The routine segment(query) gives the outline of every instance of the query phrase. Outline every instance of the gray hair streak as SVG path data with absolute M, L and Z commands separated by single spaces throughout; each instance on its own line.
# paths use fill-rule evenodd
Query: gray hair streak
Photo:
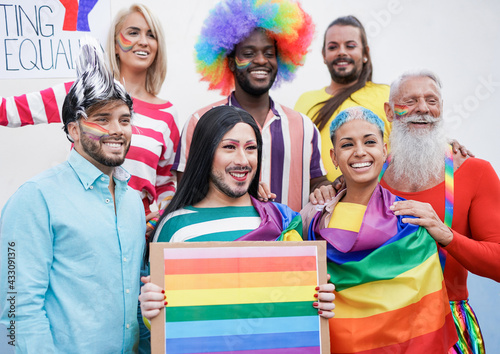
M 441 92 L 442 86 L 441 81 L 437 75 L 431 71 L 427 69 L 420 69 L 414 70 L 406 71 L 395 80 L 391 83 L 390 90 L 389 102 L 390 106 L 394 109 L 394 101 L 395 97 L 399 94 L 400 87 L 403 82 L 410 78 L 419 77 L 427 77 L 434 81 L 438 89 L 439 95 L 442 100 Z

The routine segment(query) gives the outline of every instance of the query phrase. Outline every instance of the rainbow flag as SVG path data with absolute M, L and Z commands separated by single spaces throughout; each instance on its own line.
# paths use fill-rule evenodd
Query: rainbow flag
M 165 289 L 168 305 L 165 309 L 165 343 L 166 353 L 235 353 L 241 354 L 254 353 L 258 354 L 285 353 L 321 353 L 320 336 L 320 318 L 312 305 L 318 280 L 317 246 L 288 247 L 284 246 L 262 247 L 239 247 L 235 246 L 219 247 L 203 247 L 201 243 L 191 243 L 189 248 L 164 248 Z
M 319 229 L 321 214 L 317 214 L 311 226 L 309 235 L 310 239 L 325 239 L 329 243 L 327 247 L 328 269 L 332 282 L 336 285 L 335 317 L 329 321 L 331 353 L 445 353 L 458 340 L 446 291 L 436 243 L 424 228 L 400 222 L 402 217 L 391 216 L 389 207 L 393 202 L 402 199 L 393 195 L 378 185 L 368 205 L 360 231 L 354 243 L 348 235 L 349 231 L 327 228 Z M 377 246 L 369 248 L 359 247 L 360 244 L 375 246 L 376 239 L 382 240 Z M 385 231 L 379 224 L 384 219 Z M 340 251 L 341 246 L 347 247 L 348 251 Z M 376 238 L 370 236 L 378 233 Z

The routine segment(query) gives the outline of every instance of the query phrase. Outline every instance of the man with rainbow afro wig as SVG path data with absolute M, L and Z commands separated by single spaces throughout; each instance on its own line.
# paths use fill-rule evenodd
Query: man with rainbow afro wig
M 201 33 L 195 46 L 196 67 L 201 76 L 201 80 L 209 83 L 209 90 L 218 90 L 229 97 L 201 109 L 194 113 L 184 127 L 173 170 L 177 170 L 179 180 L 184 170 L 194 129 L 200 117 L 214 106 L 226 105 L 239 107 L 250 113 L 257 123 L 263 137 L 263 148 L 260 195 L 266 195 L 298 212 L 308 201 L 310 191 L 324 184 L 329 184 L 321 159 L 320 150 L 321 143 L 319 132 L 308 117 L 281 105 L 270 98 L 269 91 L 272 86 L 283 81 L 291 81 L 298 67 L 303 64 L 309 46 L 313 38 L 314 28 L 311 17 L 302 9 L 299 3 L 289 0 L 223 0 L 214 7 L 204 22 Z

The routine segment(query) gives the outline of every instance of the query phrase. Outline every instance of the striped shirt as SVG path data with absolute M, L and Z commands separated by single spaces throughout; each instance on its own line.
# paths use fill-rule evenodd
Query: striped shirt
M 152 104 L 133 98 L 134 107 L 133 124 L 134 125 L 130 149 L 122 166 L 132 175 L 128 185 L 139 192 L 148 213 L 149 205 L 156 201 L 160 204 L 160 208 L 164 208 L 174 194 L 176 187 L 176 177 L 172 174 L 171 170 L 180 136 L 177 118 L 177 112 L 170 102 L 162 104 Z M 61 123 L 62 119 L 61 113 L 64 100 L 71 87 L 72 81 L 41 91 L 14 97 L 0 98 L 0 126 L 17 127 L 36 124 Z
M 261 131 L 263 140 L 262 165 L 260 180 L 268 184 L 272 192 L 277 195 L 276 202 L 288 205 L 292 210 L 299 211 L 309 201 L 310 187 L 310 180 L 314 178 L 324 176 L 326 172 L 322 164 L 320 150 L 321 144 L 319 132 L 316 127 L 308 117 L 279 104 L 270 99 L 270 109 L 263 127 L 259 127 Z M 172 169 L 178 171 L 184 171 L 195 126 L 202 115 L 213 107 L 224 105 L 235 106 L 241 108 L 232 93 L 228 98 L 203 108 L 193 114 L 184 127 L 181 137 L 180 145 Z
M 154 237 L 153 242 L 193 242 L 216 241 L 234 241 L 260 226 L 262 220 L 254 206 L 244 206 L 209 208 L 197 208 L 192 206 L 188 206 L 170 213 L 162 221 Z

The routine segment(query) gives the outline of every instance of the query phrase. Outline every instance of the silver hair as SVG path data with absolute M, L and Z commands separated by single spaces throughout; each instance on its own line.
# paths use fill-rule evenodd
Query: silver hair
M 389 103 L 393 110 L 394 108 L 394 101 L 395 97 L 399 94 L 400 87 L 403 82 L 410 78 L 419 77 L 427 77 L 434 81 L 436 84 L 441 101 L 442 99 L 442 95 L 441 93 L 442 85 L 441 81 L 437 75 L 431 71 L 427 69 L 420 69 L 416 70 L 407 71 L 401 75 L 395 80 L 391 83 L 390 90 Z
M 121 101 L 127 105 L 132 114 L 132 99 L 125 89 L 119 82 L 115 80 L 112 73 L 107 66 L 102 48 L 96 39 L 89 36 L 84 36 L 80 41 L 81 49 L 76 65 L 77 78 L 73 84 L 64 101 L 62 113 L 64 128 L 69 140 L 72 141 L 68 133 L 68 124 L 76 121 L 82 117 L 86 119 L 87 115 L 86 113 L 89 108 L 99 103 L 104 103 L 110 101 Z

